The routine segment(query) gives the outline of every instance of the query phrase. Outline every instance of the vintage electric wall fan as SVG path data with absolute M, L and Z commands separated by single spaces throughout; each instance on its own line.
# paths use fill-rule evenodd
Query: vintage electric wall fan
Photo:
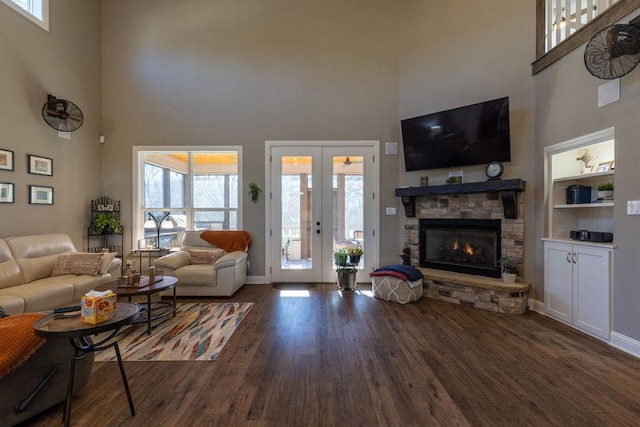
M 77 130 L 82 126 L 84 118 L 82 112 L 77 105 L 70 101 L 59 99 L 52 95 L 48 95 L 48 99 L 42 108 L 42 115 L 46 123 L 53 128 L 59 131 L 70 132 Z
M 615 79 L 624 76 L 636 67 L 640 61 L 640 31 L 636 25 L 632 25 L 616 24 L 608 27 L 596 34 L 588 43 L 585 49 L 584 58 L 585 66 L 592 75 L 602 79 Z

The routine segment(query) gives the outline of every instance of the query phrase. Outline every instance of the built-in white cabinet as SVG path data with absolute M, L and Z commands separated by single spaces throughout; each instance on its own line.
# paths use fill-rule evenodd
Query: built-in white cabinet
M 613 283 L 613 258 L 614 242 L 600 243 L 570 239 L 572 231 L 585 230 L 590 233 L 578 233 L 588 239 L 594 236 L 590 232 L 612 233 L 615 241 L 613 213 L 616 197 L 598 193 L 598 185 L 605 183 L 613 183 L 615 172 L 615 128 L 608 128 L 545 148 L 546 180 L 545 190 L 548 210 L 547 232 L 544 241 L 544 287 L 545 311 L 548 315 L 604 340 L 609 340 L 611 311 L 611 291 Z M 580 204 L 567 197 L 567 188 L 580 185 Z
M 545 283 L 545 308 L 548 315 L 558 319 L 586 332 L 592 334 L 608 341 L 610 330 L 610 318 L 613 253 L 613 245 L 581 243 L 572 243 L 545 239 L 544 245 L 545 265 L 544 277 Z

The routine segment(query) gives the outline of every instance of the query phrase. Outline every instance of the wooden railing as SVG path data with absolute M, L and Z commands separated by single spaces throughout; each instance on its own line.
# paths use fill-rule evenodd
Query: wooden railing
M 608 26 L 617 22 L 640 6 L 637 0 L 597 0 L 596 10 L 591 7 L 582 7 L 577 12 L 577 6 L 571 6 L 571 0 L 537 0 L 536 9 L 536 60 L 532 65 L 532 75 L 536 74 L 563 57 L 592 38 L 596 33 Z M 592 3 L 593 1 L 575 0 L 576 4 Z

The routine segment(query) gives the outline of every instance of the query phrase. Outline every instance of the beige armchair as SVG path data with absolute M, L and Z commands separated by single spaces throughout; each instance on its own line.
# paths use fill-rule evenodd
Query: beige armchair
M 246 283 L 247 269 L 247 250 L 226 252 L 201 238 L 202 231 L 185 231 L 180 250 L 161 257 L 155 260 L 154 264 L 158 270 L 162 270 L 164 275 L 173 276 L 178 279 L 176 294 L 183 296 L 231 296 Z

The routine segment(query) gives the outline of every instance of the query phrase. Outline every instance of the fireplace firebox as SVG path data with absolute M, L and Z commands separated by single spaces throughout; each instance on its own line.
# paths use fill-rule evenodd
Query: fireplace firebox
M 483 219 L 421 219 L 419 247 L 420 253 L 420 266 L 423 267 L 491 277 L 501 277 L 501 272 L 498 261 L 501 253 L 501 220 Z

